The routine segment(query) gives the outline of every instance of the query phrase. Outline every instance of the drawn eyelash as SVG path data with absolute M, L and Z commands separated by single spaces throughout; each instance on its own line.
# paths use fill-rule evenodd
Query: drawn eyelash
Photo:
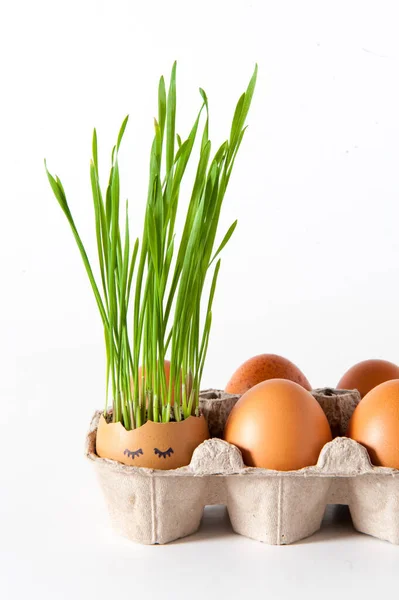
M 131 451 L 125 448 L 124 455 L 126 455 L 130 458 L 135 459 L 133 458 L 140 456 L 138 455 L 143 455 L 143 452 L 141 448 L 137 449 L 139 450 Z
M 159 450 L 158 448 L 154 448 L 154 453 L 160 457 L 158 458 L 162 458 L 166 459 L 166 457 L 170 457 L 174 452 L 172 448 L 171 447 L 166 451 L 164 452 Z

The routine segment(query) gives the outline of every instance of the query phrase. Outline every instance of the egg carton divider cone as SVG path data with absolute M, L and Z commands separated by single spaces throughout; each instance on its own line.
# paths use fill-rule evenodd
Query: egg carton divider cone
M 232 527 L 238 534 L 274 545 L 290 544 L 307 537 L 319 530 L 327 504 L 344 504 L 349 506 L 354 527 L 359 531 L 399 545 L 399 470 L 372 466 L 366 449 L 355 441 L 344 437 L 349 420 L 360 399 L 359 392 L 326 388 L 311 392 L 324 410 L 334 434 L 340 436 L 325 445 L 320 454 L 317 465 L 294 471 L 283 472 L 245 466 L 238 448 L 218 438 L 222 434 L 228 415 L 240 397 L 215 390 L 208 390 L 200 394 L 200 407 L 208 422 L 211 438 L 197 447 L 188 466 L 173 470 L 157 470 L 123 465 L 118 462 L 98 457 L 96 453 L 96 432 L 101 412 L 97 411 L 93 417 L 86 441 L 86 455 L 94 465 L 108 508 L 113 527 L 120 534 L 134 541 L 146 544 L 165 544 L 198 531 L 205 505 L 226 504 Z

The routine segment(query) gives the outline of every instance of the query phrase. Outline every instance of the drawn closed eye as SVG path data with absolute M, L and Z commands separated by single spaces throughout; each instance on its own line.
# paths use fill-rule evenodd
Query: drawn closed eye
M 158 458 L 162 458 L 166 459 L 166 457 L 170 457 L 174 452 L 172 448 L 170 447 L 169 449 L 165 451 L 161 451 L 157 448 L 154 448 L 154 453 L 160 457 Z
M 138 448 L 140 449 L 133 451 L 128 450 L 130 449 L 125 449 L 124 454 L 125 455 L 126 455 L 134 460 L 134 458 L 140 456 L 138 455 L 143 455 L 143 452 L 141 448 Z

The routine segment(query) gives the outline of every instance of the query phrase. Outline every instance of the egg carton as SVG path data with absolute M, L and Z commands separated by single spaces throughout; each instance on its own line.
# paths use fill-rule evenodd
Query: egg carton
M 86 441 L 86 455 L 94 465 L 106 500 L 114 530 L 132 540 L 145 544 L 164 544 L 197 532 L 206 505 L 226 505 L 233 530 L 238 534 L 273 545 L 291 544 L 309 536 L 319 530 L 327 504 L 348 504 L 355 530 L 399 545 L 399 470 L 373 466 L 364 447 L 351 439 L 344 437 L 349 420 L 360 399 L 359 392 L 324 388 L 312 392 L 326 414 L 332 430 L 337 437 L 323 447 L 316 465 L 288 472 L 246 467 L 238 448 L 220 439 L 227 417 L 239 397 L 215 390 L 202 391 L 200 401 L 201 409 L 207 419 L 212 438 L 204 442 L 196 449 L 188 466 L 173 470 L 157 470 L 123 465 L 115 461 L 98 457 L 96 453 L 96 433 L 100 412 L 95 412 Z

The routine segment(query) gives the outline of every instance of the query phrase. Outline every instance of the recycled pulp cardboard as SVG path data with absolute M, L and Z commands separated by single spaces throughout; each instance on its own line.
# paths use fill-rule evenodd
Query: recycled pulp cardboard
M 164 544 L 193 533 L 199 528 L 204 506 L 212 504 L 226 504 L 233 530 L 237 533 L 269 544 L 289 544 L 310 536 L 318 530 L 327 504 L 345 504 L 349 506 L 354 526 L 359 531 L 399 545 L 399 470 L 372 466 L 366 449 L 355 441 L 344 437 L 350 416 L 361 398 L 357 391 L 326 389 L 312 391 L 325 413 L 336 438 L 322 448 L 317 465 L 296 471 L 284 472 L 245 467 L 239 449 L 216 437 L 207 440 L 197 447 L 188 466 L 173 470 L 156 470 L 124 465 L 115 461 L 99 457 L 96 453 L 96 432 L 101 413 L 95 413 L 87 438 L 86 455 L 94 465 L 107 503 L 114 528 L 121 534 L 134 541 L 146 544 Z M 201 393 L 200 407 L 208 421 L 211 436 L 221 435 L 228 415 L 239 397 L 212 390 Z

